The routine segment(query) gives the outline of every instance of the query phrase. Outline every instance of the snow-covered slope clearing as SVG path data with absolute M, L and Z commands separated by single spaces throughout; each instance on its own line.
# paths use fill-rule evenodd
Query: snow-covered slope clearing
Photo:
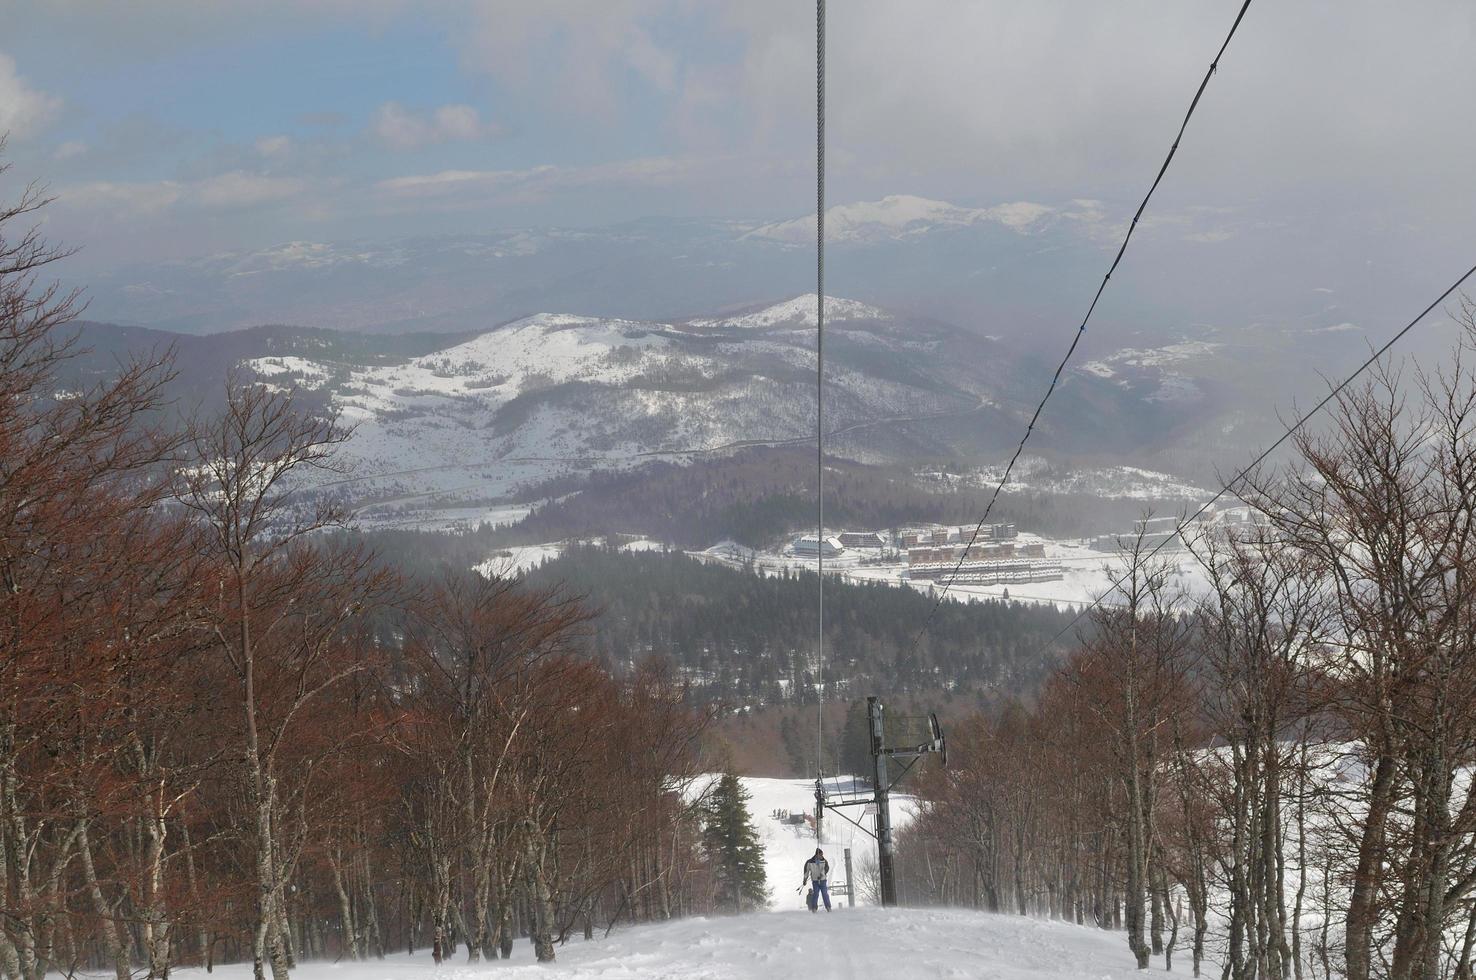
M 790 824 L 775 815 L 776 811 L 814 815 L 814 786 L 812 780 L 745 777 L 741 781 L 750 795 L 749 812 L 764 848 L 766 873 L 771 894 L 771 905 L 775 910 L 803 909 L 803 895 L 796 890 L 802 879 L 802 867 L 817 847 L 812 823 Z M 872 839 L 836 814 L 828 814 L 824 823 L 824 838 L 820 844 L 832 866 L 831 883 L 838 889 L 832 900 L 837 905 L 848 904 L 838 887 L 846 882 L 843 851 L 849 847 L 852 851 L 854 873 L 860 879 L 863 865 L 874 861 L 875 845 Z M 869 789 L 849 778 L 827 780 L 827 794 L 837 797 L 869 796 Z M 908 797 L 894 792 L 891 808 L 894 828 L 899 830 L 912 821 L 912 804 Z M 849 818 L 869 828 L 874 822 L 874 811 L 869 807 L 848 807 L 844 811 Z M 856 905 L 870 904 L 863 888 L 857 887 Z
M 950 978 L 977 980 L 1125 980 L 1138 974 L 1121 935 L 1067 924 L 959 910 L 839 909 L 833 914 L 811 915 L 803 910 L 687 920 L 621 930 L 586 943 L 575 937 L 557 951 L 556 965 L 537 966 L 526 943 L 519 943 L 512 961 L 468 966 L 456 960 L 435 968 L 427 951 L 364 963 L 309 963 L 292 972 L 293 980 L 468 980 L 564 977 L 576 980 L 848 980 L 868 976 L 899 980 Z M 250 980 L 250 963 L 217 967 L 208 980 Z M 202 969 L 173 970 L 178 980 L 207 980 Z M 1157 967 L 1144 974 L 1168 975 Z M 1188 976 L 1187 961 L 1180 976 Z

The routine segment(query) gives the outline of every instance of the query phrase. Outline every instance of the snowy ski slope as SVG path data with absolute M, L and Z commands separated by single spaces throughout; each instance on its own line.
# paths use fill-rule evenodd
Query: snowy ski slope
M 587 943 L 576 936 L 557 949 L 557 964 L 538 966 L 527 942 L 518 942 L 511 961 L 466 965 L 460 954 L 437 969 L 424 948 L 411 957 L 401 951 L 382 961 L 302 964 L 292 972 L 293 980 L 481 980 L 561 977 L 573 980 L 848 980 L 869 975 L 895 980 L 934 978 L 987 978 L 991 980 L 1124 980 L 1138 975 L 1121 934 L 1060 923 L 960 910 L 918 910 L 865 907 L 847 908 L 844 897 L 836 896 L 834 912 L 809 914 L 795 891 L 802 864 L 816 846 L 812 830 L 791 828 L 770 816 L 773 811 L 813 812 L 813 784 L 806 780 L 744 777 L 752 816 L 763 840 L 773 900 L 771 911 L 736 916 L 686 919 L 659 925 L 620 927 Z M 841 853 L 848 844 L 856 861 L 874 853 L 869 838 L 834 817 L 827 823 L 824 848 L 833 861 L 833 882 L 842 879 Z M 175 980 L 251 980 L 250 963 L 217 966 L 211 975 L 198 968 L 173 970 Z M 894 798 L 894 821 L 903 825 L 912 818 L 906 798 Z M 1178 975 L 1189 976 L 1186 955 Z M 861 808 L 851 808 L 851 816 L 861 818 Z
M 304 964 L 292 972 L 293 980 L 480 980 L 560 977 L 581 980 L 849 980 L 869 976 L 898 980 L 942 978 L 980 980 L 1125 980 L 1138 975 L 1121 935 L 1066 924 L 960 910 L 840 909 L 829 915 L 811 915 L 801 909 L 730 917 L 696 918 L 614 931 L 609 938 L 585 942 L 575 937 L 557 951 L 557 964 L 537 966 L 527 943 L 519 942 L 511 961 L 467 966 L 457 958 L 436 969 L 425 949 L 411 959 L 401 952 L 382 961 Z M 176 980 L 250 980 L 250 963 L 219 966 L 209 975 L 199 968 L 173 970 Z M 1189 977 L 1187 956 L 1176 975 Z M 1144 974 L 1165 975 L 1157 965 Z
M 813 780 L 744 777 L 742 783 L 750 795 L 749 810 L 765 850 L 765 865 L 773 910 L 802 909 L 804 895 L 796 890 L 800 886 L 803 866 L 817 847 L 812 824 L 790 825 L 770 816 L 776 810 L 813 815 Z M 875 845 L 871 838 L 835 814 L 826 818 L 822 846 L 832 867 L 831 880 L 833 886 L 845 881 L 843 853 L 848 846 L 852 849 L 854 866 L 858 874 L 863 862 L 874 861 Z M 894 794 L 892 803 L 893 825 L 898 829 L 907 825 L 913 817 L 908 797 Z M 827 794 L 867 795 L 869 791 L 859 785 L 853 789 L 849 778 L 827 780 Z M 869 829 L 875 819 L 870 808 L 848 807 L 842 812 Z M 844 896 L 834 895 L 833 905 L 847 904 Z M 869 904 L 858 889 L 856 905 Z

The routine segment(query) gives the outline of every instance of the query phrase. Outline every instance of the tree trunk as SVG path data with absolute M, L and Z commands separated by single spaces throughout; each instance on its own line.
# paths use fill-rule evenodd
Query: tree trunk
M 555 961 L 555 951 L 552 936 L 552 929 L 554 918 L 551 893 L 544 871 L 544 856 L 541 835 L 535 823 L 530 820 L 525 822 L 525 869 L 530 910 L 530 934 L 538 963 L 550 963 Z
M 85 817 L 77 822 L 78 848 L 86 885 L 98 922 L 99 938 L 110 961 L 117 980 L 131 980 L 131 965 L 127 950 L 120 938 L 113 911 L 109 908 L 96 875 L 87 828 L 87 821 Z
M 146 863 L 147 870 L 145 900 L 144 944 L 149 966 L 149 980 L 167 980 L 170 968 L 172 927 L 169 919 L 164 887 L 164 859 L 167 834 L 167 826 L 162 804 L 163 782 L 155 788 L 156 808 L 145 824 L 148 835 Z
M 1382 881 L 1382 869 L 1385 850 L 1386 826 L 1395 788 L 1396 760 L 1386 752 L 1378 757 L 1369 794 L 1369 805 L 1359 842 L 1356 867 L 1351 888 L 1345 930 L 1345 963 L 1347 980 L 1370 980 L 1373 929 L 1376 922 L 1379 887 Z
M 360 960 L 359 947 L 359 937 L 352 906 L 344 881 L 340 856 L 336 852 L 328 858 L 333 883 L 338 900 L 343 940 L 343 956 L 352 961 Z

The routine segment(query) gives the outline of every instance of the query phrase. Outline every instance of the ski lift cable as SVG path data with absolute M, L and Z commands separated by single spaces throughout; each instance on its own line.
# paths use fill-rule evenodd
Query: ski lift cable
M 1166 536 L 1146 554 L 1145 560 L 1153 558 L 1171 541 L 1193 525 L 1218 501 L 1238 485 L 1310 420 L 1335 399 L 1355 380 L 1387 353 L 1433 311 L 1448 299 L 1469 279 L 1476 274 L 1476 265 L 1473 265 L 1351 373 L 1333 388 L 1311 409 L 1299 418 L 1278 438 L 1228 481 L 1193 513 L 1177 524 L 1173 533 Z M 1130 577 L 1126 574 L 1113 581 L 1107 590 L 1081 609 L 1075 617 L 1036 652 L 1037 657 L 1045 653 L 1070 631 L 1090 612 L 1099 606 Z
M 959 573 L 1022 453 L 1046 404 L 1055 390 L 1082 338 L 1090 320 L 1113 274 L 1118 267 L 1152 196 L 1159 186 L 1175 156 L 1188 125 L 1197 108 L 1211 78 L 1217 72 L 1218 64 L 1236 33 L 1252 1 L 1244 0 L 1227 35 L 1204 75 L 1190 103 L 1173 142 L 1152 183 L 1137 209 L 1118 249 L 1065 353 L 1055 371 L 1025 430 L 970 537 L 911 645 L 914 650 L 926 633 Z
M 823 476 L 824 472 L 823 411 L 824 371 L 823 367 L 824 293 L 825 141 L 825 0 L 816 0 L 816 184 L 817 242 L 816 265 L 817 321 L 816 345 L 817 359 L 816 387 L 817 391 L 817 415 L 816 424 L 817 446 L 816 470 L 817 478 L 816 508 L 817 606 L 817 661 L 816 666 L 817 710 L 817 737 L 816 774 L 818 783 L 823 772 L 824 692 L 824 535 Z M 819 823 L 820 815 L 817 809 L 817 840 L 820 833 Z

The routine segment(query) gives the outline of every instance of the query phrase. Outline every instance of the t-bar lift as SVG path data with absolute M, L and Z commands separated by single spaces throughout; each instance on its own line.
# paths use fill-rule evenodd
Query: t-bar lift
M 824 812 L 827 807 L 877 841 L 880 896 L 882 906 L 891 907 L 897 904 L 894 862 L 894 848 L 889 803 L 891 788 L 925 755 L 937 752 L 943 765 L 947 764 L 946 742 L 935 713 L 929 715 L 930 740 L 919 745 L 886 747 L 882 704 L 874 695 L 867 698 L 867 713 L 873 769 L 873 792 L 870 800 L 864 796 L 829 798 L 822 778 L 817 778 L 815 786 L 817 841 L 820 836 Z M 869 805 L 875 806 L 875 828 L 871 830 L 840 812 L 840 808 Z M 889 780 L 888 757 L 908 760 L 895 779 Z M 854 889 L 854 883 L 848 881 L 848 887 Z

